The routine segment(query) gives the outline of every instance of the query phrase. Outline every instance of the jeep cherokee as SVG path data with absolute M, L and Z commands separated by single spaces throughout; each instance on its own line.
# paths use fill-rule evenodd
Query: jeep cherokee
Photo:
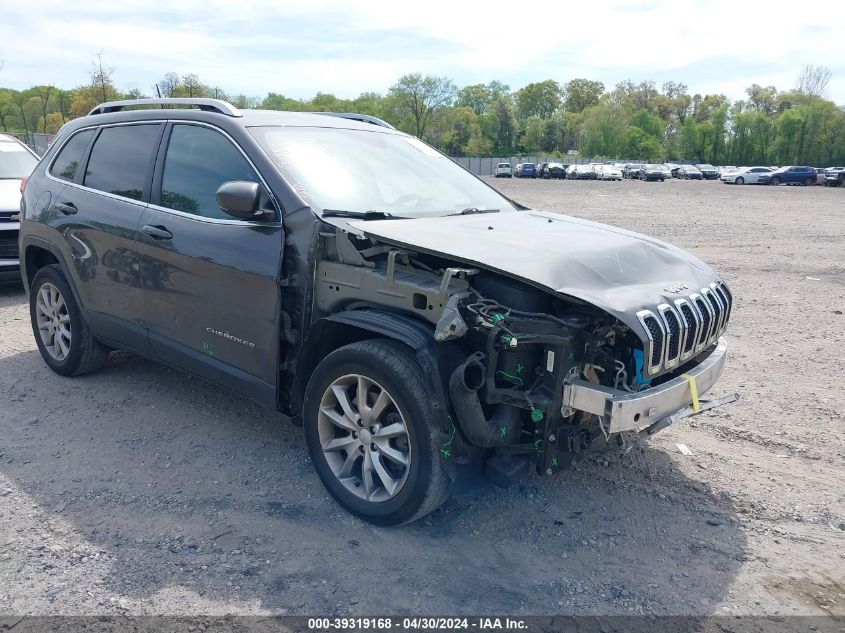
M 126 349 L 187 371 L 248 396 L 302 424 L 312 461 L 325 487 L 345 509 L 382 526 L 409 522 L 437 508 L 465 468 L 482 468 L 503 485 L 534 470 L 551 475 L 588 450 L 616 441 L 623 432 L 650 434 L 682 418 L 734 399 L 699 400 L 716 382 L 725 361 L 724 333 L 734 301 L 725 283 L 704 263 L 670 244 L 620 229 L 525 207 L 509 199 L 421 141 L 369 116 L 241 110 L 212 99 L 160 99 L 105 103 L 64 126 L 24 187 L 20 249 L 34 337 L 46 365 L 63 376 L 81 375 L 101 367 L 111 349 Z

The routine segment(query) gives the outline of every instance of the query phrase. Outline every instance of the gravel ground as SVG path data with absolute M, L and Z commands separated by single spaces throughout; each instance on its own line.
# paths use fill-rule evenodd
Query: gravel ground
M 309 463 L 301 432 L 250 402 L 192 377 L 126 353 L 115 353 L 103 371 L 81 379 L 64 379 L 48 371 L 36 351 L 21 287 L 0 287 L 0 616 L 43 614 L 477 613 L 550 614 L 845 614 L 845 360 L 842 353 L 845 315 L 845 191 L 822 188 L 724 186 L 716 182 L 617 183 L 507 180 L 493 183 L 523 203 L 614 224 L 672 241 L 711 263 L 730 285 L 737 300 L 729 333 L 730 357 L 717 394 L 739 391 L 741 402 L 678 424 L 617 454 L 593 457 L 554 479 L 534 477 L 505 491 L 478 484 L 420 523 L 397 529 L 378 529 L 350 517 L 328 498 Z M 693 455 L 682 456 L 675 443 L 688 445 Z

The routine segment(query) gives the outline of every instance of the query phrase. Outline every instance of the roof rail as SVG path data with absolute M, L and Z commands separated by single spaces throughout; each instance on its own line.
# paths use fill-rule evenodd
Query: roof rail
M 324 112 L 312 112 L 312 114 L 316 114 L 354 120 L 371 124 L 391 129 L 395 129 L 392 125 L 379 118 L 364 114 L 352 113 Z
M 222 100 L 207 98 L 147 98 L 143 99 L 136 99 L 116 101 L 103 103 L 90 110 L 89 115 L 102 114 L 122 111 L 125 107 L 142 106 L 152 109 L 154 105 L 163 108 L 170 105 L 193 106 L 203 111 L 214 112 L 234 117 L 241 117 L 242 113 L 230 103 Z

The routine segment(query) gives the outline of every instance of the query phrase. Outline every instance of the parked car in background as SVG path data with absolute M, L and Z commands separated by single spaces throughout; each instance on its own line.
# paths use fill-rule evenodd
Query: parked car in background
M 537 178 L 537 169 L 535 163 L 521 163 L 517 165 L 515 176 L 518 178 Z
M 552 162 L 545 165 L 541 172 L 540 177 L 548 179 L 561 179 L 565 178 L 565 168 L 564 164 Z
M 702 174 L 703 179 L 710 180 L 714 180 L 719 178 L 719 173 L 713 165 L 709 164 L 697 164 L 696 166 Z
M 622 169 L 623 178 L 632 179 L 639 178 L 639 172 L 642 166 L 642 164 L 627 163 Z
M 825 186 L 842 186 L 845 181 L 845 167 L 832 167 L 825 170 L 825 178 L 824 182 Z
M 690 179 L 697 180 L 703 180 L 704 178 L 702 172 L 698 168 L 693 165 L 681 165 L 677 171 L 677 176 L 679 179 L 690 180 Z
M 717 166 L 716 169 L 720 177 L 723 174 L 735 171 L 742 168 L 735 166 Z
M 825 168 L 820 168 L 816 167 L 814 169 L 816 173 L 816 182 L 815 184 L 819 185 L 823 185 L 825 181 Z
M 12 136 L 0 134 L 0 282 L 19 282 L 21 278 L 18 247 L 21 193 L 26 180 L 32 172 L 39 160 L 36 154 Z
M 764 176 L 760 179 L 760 184 L 771 184 L 775 185 L 788 184 L 812 185 L 816 183 L 817 176 L 814 168 L 807 166 L 785 166 L 771 172 L 769 179 Z
M 622 181 L 622 170 L 611 164 L 606 164 L 599 167 L 596 171 L 596 176 L 598 180 L 615 180 Z
M 496 167 L 495 174 L 496 178 L 503 177 L 511 178 L 513 174 L 512 173 L 512 168 L 510 162 L 499 162 Z
M 639 171 L 639 179 L 645 181 L 664 181 L 666 177 L 665 173 L 659 164 L 643 164 Z
M 721 181 L 726 184 L 759 184 L 761 176 L 770 174 L 772 170 L 768 167 L 760 166 L 748 167 L 736 168 L 732 171 L 726 171 L 720 175 Z
M 673 176 L 670 168 L 666 165 L 658 165 L 658 166 L 664 174 L 665 179 L 669 179 L 673 178 Z
M 567 178 L 577 180 L 592 179 L 596 179 L 596 173 L 591 165 L 579 164 L 577 165 L 571 165 L 567 172 Z

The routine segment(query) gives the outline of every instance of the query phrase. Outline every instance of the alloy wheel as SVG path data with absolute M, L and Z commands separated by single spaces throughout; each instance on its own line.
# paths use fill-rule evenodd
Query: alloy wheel
M 396 403 L 387 390 L 373 380 L 361 374 L 349 374 L 338 378 L 328 386 L 321 399 L 317 422 L 317 428 L 321 449 L 328 465 L 337 480 L 349 491 L 361 499 L 371 502 L 383 502 L 395 497 L 402 488 L 410 471 L 411 447 L 407 425 Z
M 64 361 L 70 351 L 72 336 L 70 317 L 65 301 L 57 287 L 50 283 L 43 283 L 39 289 L 36 299 L 36 319 L 39 335 L 46 350 L 56 361 Z

